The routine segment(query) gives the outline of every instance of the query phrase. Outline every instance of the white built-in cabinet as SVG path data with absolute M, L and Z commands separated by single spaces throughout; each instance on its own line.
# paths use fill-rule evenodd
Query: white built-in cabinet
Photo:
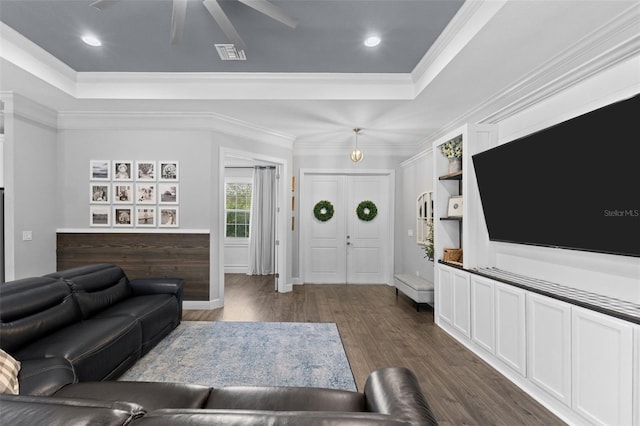
M 622 320 L 473 273 L 463 269 L 437 263 L 435 320 L 438 325 L 570 424 L 639 425 L 640 412 L 640 325 Z
M 567 405 L 571 405 L 571 304 L 530 292 L 527 296 L 527 317 L 528 331 L 527 335 L 528 361 L 527 375 L 532 382 L 550 395 Z
M 577 307 L 572 307 L 572 408 L 595 424 L 620 425 L 631 425 L 633 417 L 633 401 L 639 399 L 640 395 L 634 395 L 633 388 L 634 367 L 633 362 L 633 338 L 634 328 L 631 323 Z M 640 368 L 636 363 L 636 368 Z

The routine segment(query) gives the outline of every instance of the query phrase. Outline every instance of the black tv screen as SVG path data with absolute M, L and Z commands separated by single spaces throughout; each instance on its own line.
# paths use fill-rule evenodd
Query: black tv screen
M 614 103 L 545 129 L 472 156 L 486 223 L 490 240 L 640 257 L 640 158 L 637 153 L 640 147 L 640 94 L 631 98 Z

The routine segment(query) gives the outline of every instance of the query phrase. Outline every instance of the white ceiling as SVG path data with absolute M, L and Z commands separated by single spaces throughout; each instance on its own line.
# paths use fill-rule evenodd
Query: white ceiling
M 5 26 L 1 27 L 0 89 L 22 94 L 60 112 L 62 116 L 76 112 L 139 112 L 208 114 L 294 141 L 296 149 L 347 146 L 353 142 L 353 127 L 362 127 L 361 146 L 393 147 L 404 152 L 416 151 L 429 139 L 441 135 L 465 122 L 495 121 L 519 109 L 528 102 L 551 91 L 561 83 L 565 85 L 607 65 L 607 53 L 631 37 L 638 37 L 638 1 L 494 1 L 468 0 L 434 43 L 416 40 L 412 35 L 401 35 L 403 47 L 415 44 L 431 47 L 418 62 L 401 71 L 387 71 L 367 65 L 359 69 L 355 55 L 347 55 L 349 72 L 330 73 L 309 62 L 303 72 L 208 72 L 186 73 L 155 72 L 150 65 L 143 73 L 79 72 L 34 46 Z M 317 7 L 321 0 L 299 0 L 277 3 L 296 10 L 301 22 L 292 34 L 309 22 L 302 11 L 307 7 Z M 380 0 L 371 2 L 354 0 L 349 2 L 353 7 L 394 4 L 399 8 L 430 0 Z M 259 50 L 284 57 L 291 64 L 299 53 L 294 49 L 282 52 L 277 45 L 267 43 Z M 333 29 L 330 9 L 315 26 L 322 41 L 322 28 Z M 390 34 L 402 27 L 402 21 L 394 21 L 391 16 L 384 32 Z M 324 0 L 325 6 L 338 8 L 344 2 Z M 363 27 L 355 13 L 350 19 L 354 27 Z M 4 21 L 2 12 L 8 0 L 0 0 L 0 20 Z M 181 49 L 188 49 L 189 37 L 181 40 Z M 137 0 L 121 0 L 114 8 Z M 246 41 L 249 47 L 253 42 L 248 31 Z M 404 68 L 416 60 L 406 60 Z

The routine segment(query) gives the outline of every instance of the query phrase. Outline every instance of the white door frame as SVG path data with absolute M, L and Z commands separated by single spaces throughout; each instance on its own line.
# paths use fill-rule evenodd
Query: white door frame
M 286 256 L 288 244 L 286 231 L 287 211 L 284 196 L 287 192 L 287 183 L 289 179 L 289 165 L 286 159 L 268 156 L 260 154 L 221 147 L 219 157 L 219 201 L 218 246 L 218 261 L 219 269 L 218 274 L 219 300 L 224 307 L 224 251 L 225 217 L 224 213 L 225 199 L 225 159 L 230 156 L 266 162 L 276 165 L 281 177 L 277 180 L 278 184 L 276 204 L 277 208 L 276 221 L 277 225 L 276 238 L 280 243 L 276 246 L 277 270 L 279 274 L 278 285 L 278 292 L 283 293 L 292 291 L 292 286 L 289 282 L 288 272 L 286 262 Z M 212 281 L 211 288 L 215 285 Z
M 316 175 L 332 175 L 355 176 L 388 176 L 390 180 L 388 189 L 389 211 L 389 228 L 388 241 L 385 242 L 388 246 L 389 267 L 387 269 L 386 284 L 393 285 L 394 247 L 395 205 L 395 169 L 373 169 L 369 170 L 337 169 L 304 169 L 300 168 L 300 187 L 299 194 L 300 218 L 305 212 L 302 207 L 306 205 L 306 197 L 312 196 L 312 194 L 305 194 L 305 181 L 307 176 Z M 305 284 L 305 250 L 302 248 L 307 247 L 307 236 L 309 232 L 308 227 L 309 222 L 302 219 L 299 220 L 300 228 L 300 238 L 298 267 L 301 282 Z

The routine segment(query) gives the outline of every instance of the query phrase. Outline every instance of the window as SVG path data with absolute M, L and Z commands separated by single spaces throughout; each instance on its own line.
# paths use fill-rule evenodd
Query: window
M 226 196 L 225 208 L 226 222 L 226 238 L 249 238 L 252 184 L 248 182 L 228 181 L 225 186 Z

